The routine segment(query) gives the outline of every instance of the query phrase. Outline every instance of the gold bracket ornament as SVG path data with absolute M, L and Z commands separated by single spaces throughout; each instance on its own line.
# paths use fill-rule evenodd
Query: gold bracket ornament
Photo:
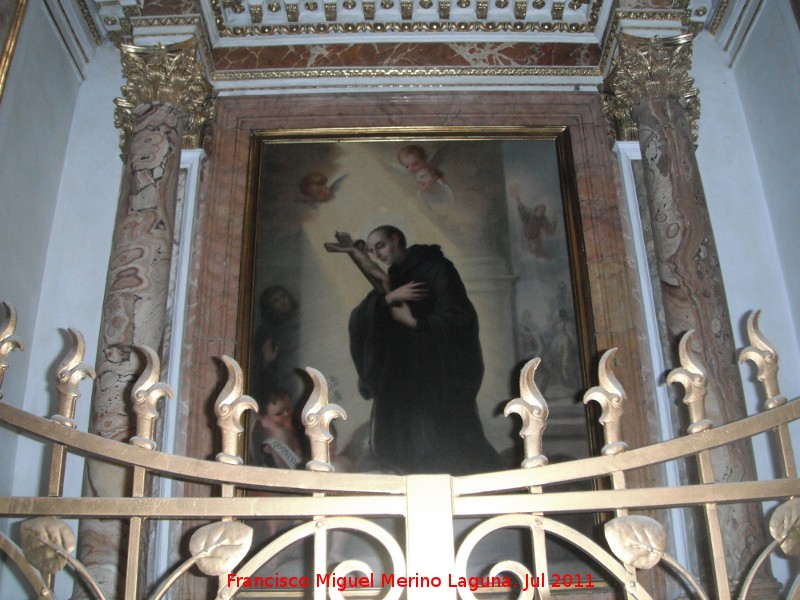
M 337 404 L 329 404 L 328 385 L 322 373 L 308 366 L 306 370 L 313 382 L 313 390 L 302 412 L 302 422 L 305 428 L 306 435 L 310 441 L 311 449 L 311 460 L 306 464 L 306 469 L 313 471 L 331 472 L 335 469 L 330 462 L 330 445 L 334 438 L 330 431 L 330 425 L 333 419 L 338 418 L 345 420 L 347 416 L 345 410 Z
M 80 395 L 77 387 L 84 378 L 96 379 L 96 372 L 90 365 L 83 363 L 85 352 L 85 342 L 82 334 L 71 327 L 68 331 L 72 341 L 71 352 L 60 364 L 57 377 L 57 387 L 60 399 L 59 404 L 59 413 L 51 417 L 52 420 L 74 429 L 76 425 L 74 419 L 76 402 Z
M 155 422 L 159 415 L 157 408 L 158 400 L 162 398 L 174 398 L 174 392 L 169 385 L 159 382 L 160 376 L 160 361 L 156 351 L 146 346 L 137 346 L 138 350 L 144 355 L 146 363 L 145 368 L 139 378 L 134 385 L 132 396 L 134 413 L 136 414 L 136 435 L 129 440 L 131 444 L 154 451 L 158 446 L 154 440 L 155 428 Z
M 603 425 L 605 443 L 600 453 L 606 456 L 613 456 L 628 449 L 627 443 L 622 440 L 621 429 L 622 425 L 621 420 L 626 396 L 624 390 L 611 369 L 610 364 L 618 348 L 613 348 L 606 351 L 601 357 L 598 370 L 599 374 L 600 385 L 590 388 L 584 395 L 583 402 L 587 405 L 589 401 L 594 400 L 600 404 L 602 411 L 599 421 Z
M 762 311 L 756 310 L 748 316 L 747 323 L 748 338 L 751 345 L 743 349 L 739 356 L 740 363 L 750 360 L 757 366 L 757 377 L 764 385 L 767 396 L 765 407 L 771 410 L 786 403 L 787 399 L 780 392 L 777 376 L 778 370 L 778 353 L 772 345 L 761 332 L 758 325 L 758 320 Z
M 202 62 L 198 60 L 195 39 L 170 45 L 140 46 L 120 43 L 121 60 L 126 83 L 122 88 L 123 97 L 114 99 L 116 107 L 114 114 L 115 126 L 121 130 L 120 147 L 125 151 L 132 135 L 137 107 L 144 104 L 162 103 L 171 105 L 181 110 L 187 118 L 182 144 L 186 148 L 198 148 L 202 146 L 202 138 L 206 123 L 215 118 L 214 93 L 213 87 L 207 80 Z
M 769 530 L 774 540 L 762 552 L 754 562 L 742 585 L 739 600 L 745 600 L 759 570 L 778 546 L 787 556 L 794 557 L 800 556 L 800 498 L 791 498 L 776 508 L 769 522 Z M 785 597 L 791 599 L 797 598 L 800 593 L 800 578 L 796 578 L 791 588 Z
M 244 429 L 242 423 L 242 417 L 245 411 L 250 410 L 257 412 L 258 408 L 256 401 L 250 396 L 242 395 L 243 385 L 243 376 L 241 368 L 235 360 L 228 356 L 223 356 L 222 359 L 228 371 L 228 378 L 226 384 L 215 403 L 215 412 L 222 435 L 222 451 L 216 457 L 216 461 L 231 464 L 243 464 L 243 460 L 239 453 L 239 442 Z
M 713 427 L 712 422 L 706 418 L 705 400 L 707 391 L 707 377 L 700 365 L 700 361 L 692 348 L 692 342 L 694 338 L 695 330 L 693 329 L 686 332 L 682 337 L 679 343 L 679 359 L 682 367 L 674 369 L 667 375 L 667 384 L 680 383 L 686 392 L 683 402 L 687 405 L 690 415 L 690 424 L 687 431 L 690 435 L 707 430 Z
M 201 572 L 207 575 L 218 576 L 232 572 L 236 566 L 248 553 L 252 544 L 253 532 L 252 528 L 242 523 L 228 520 L 209 524 L 198 529 L 191 537 L 189 547 L 192 556 L 179 567 L 167 578 L 153 597 L 153 600 L 161 600 L 175 581 L 185 572 L 195 564 Z M 227 597 L 219 593 L 218 598 Z
M 615 556 L 628 568 L 648 570 L 652 568 L 662 561 L 682 576 L 691 585 L 695 592 L 697 600 L 709 600 L 706 594 L 695 577 L 666 552 L 667 538 L 666 531 L 662 524 L 650 517 L 642 515 L 628 515 L 615 518 L 607 522 L 604 527 L 604 532 L 609 547 Z
M 507 404 L 504 410 L 504 415 L 507 416 L 512 413 L 518 414 L 522 420 L 522 426 L 519 434 L 523 439 L 524 444 L 525 458 L 521 464 L 522 468 L 530 468 L 548 465 L 548 459 L 542 454 L 543 448 L 542 438 L 549 412 L 547 403 L 535 383 L 535 373 L 542 360 L 537 357 L 525 364 L 520 375 L 520 397 L 512 400 Z
M 15 333 L 17 320 L 17 314 L 15 308 L 11 305 L 5 302 L 0 302 L 6 313 L 7 317 L 0 330 L 0 386 L 2 386 L 3 379 L 5 371 L 8 365 L 7 358 L 12 350 L 23 350 L 24 348 L 22 341 Z
M 45 577 L 51 580 L 53 575 L 64 568 L 68 562 L 98 600 L 105 600 L 105 596 L 96 581 L 83 564 L 70 554 L 76 549 L 76 540 L 73 530 L 62 520 L 55 517 L 37 517 L 23 522 L 20 527 L 22 542 L 22 549 L 28 562 L 38 569 Z M 42 593 L 41 597 L 52 597 L 52 595 Z
M 642 515 L 630 515 L 612 519 L 605 524 L 604 531 L 609 547 L 616 557 L 625 565 L 633 568 L 646 570 L 655 566 L 662 558 L 666 547 L 667 539 L 666 531 L 660 523 L 649 517 Z
M 694 86 L 694 79 L 689 76 L 692 56 L 692 33 L 677 36 L 644 38 L 626 34 L 619 35 L 619 56 L 614 59 L 612 70 L 599 87 L 605 116 L 612 125 L 617 140 L 637 140 L 637 126 L 634 122 L 632 112 L 640 103 L 656 96 L 674 96 L 686 110 L 686 115 L 692 130 L 696 130 L 700 113 L 699 92 Z

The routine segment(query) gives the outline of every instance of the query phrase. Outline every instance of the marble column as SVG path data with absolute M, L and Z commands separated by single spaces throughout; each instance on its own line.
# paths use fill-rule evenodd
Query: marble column
M 106 438 L 126 442 L 133 434 L 131 389 L 143 367 L 134 346 L 145 345 L 160 351 L 165 331 L 181 148 L 187 136 L 190 144 L 198 144 L 201 126 L 211 114 L 211 87 L 204 78 L 201 64 L 197 61 L 194 43 L 190 41 L 171 46 L 144 47 L 121 45 L 122 63 L 127 83 L 122 89 L 124 97 L 116 100 L 115 124 L 122 129 L 122 148 L 125 165 L 109 265 L 96 367 L 97 376 L 92 408 L 91 432 Z M 81 523 L 79 539 L 79 556 L 108 598 L 122 598 L 120 570 L 127 547 L 125 526 L 119 521 L 88 520 Z M 84 496 L 117 497 L 129 493 L 130 473 L 122 468 L 90 459 L 85 472 Z M 77 591 L 74 598 L 83 598 L 85 592 Z
M 658 275 L 660 281 L 663 314 L 673 355 L 677 356 L 678 339 L 689 329 L 695 329 L 695 348 L 709 378 L 706 404 L 708 417 L 716 426 L 746 417 L 746 408 L 729 312 L 710 219 L 695 153 L 692 126 L 699 116 L 698 93 L 689 74 L 692 35 L 674 37 L 644 39 L 622 34 L 618 58 L 611 73 L 601 88 L 606 114 L 615 126 L 619 137 L 636 137 L 640 144 Z M 751 504 L 720 507 L 721 526 L 726 535 L 726 561 L 731 589 L 735 591 L 754 559 L 766 543 L 764 520 L 759 508 Z M 755 467 L 751 444 L 741 443 L 714 450 L 712 454 L 713 470 L 717 481 L 755 480 Z M 776 594 L 775 582 L 765 570 L 754 598 L 773 598 Z

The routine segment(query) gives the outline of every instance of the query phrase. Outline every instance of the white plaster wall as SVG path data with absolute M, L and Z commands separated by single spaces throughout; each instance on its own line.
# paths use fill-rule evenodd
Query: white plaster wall
M 68 345 L 67 326 L 83 331 L 86 342 L 86 363 L 95 364 L 97 343 L 109 254 L 122 167 L 118 150 L 119 133 L 113 126 L 113 98 L 118 95 L 122 80 L 118 53 L 112 45 L 100 47 L 86 71 L 86 78 L 79 90 L 73 114 L 63 115 L 63 121 L 72 127 L 63 133 L 68 145 L 59 147 L 57 178 L 51 186 L 46 225 L 37 223 L 41 246 L 34 276 L 33 267 L 13 275 L 27 286 L 33 278 L 38 288 L 30 292 L 32 301 L 17 306 L 36 327 L 23 332 L 27 343 L 28 372 L 21 375 L 22 408 L 35 415 L 50 416 L 58 409 L 54 381 L 56 370 Z M 3 472 L 13 473 L 13 481 L 0 493 L 14 495 L 35 495 L 41 492 L 42 478 L 39 466 L 45 463 L 41 444 L 20 437 L 14 454 L 4 455 L 4 463 L 13 466 Z M 71 456 L 67 469 L 65 495 L 80 495 L 83 466 L 80 460 Z M 0 599 L 27 598 L 29 594 L 14 577 L 5 574 L 0 581 Z M 83 382 L 76 417 L 79 429 L 87 429 L 92 384 Z M 72 582 L 67 575 L 58 575 L 56 597 L 69 597 Z M 58 101 L 65 86 L 47 85 Z M 33 137 L 37 152 L 44 146 L 42 135 Z M 27 102 L 37 94 L 30 90 Z M 30 235 L 21 228 L 23 237 Z
M 23 340 L 27 350 L 12 352 L 3 385 L 3 401 L 23 408 L 25 384 L 31 357 L 30 349 L 35 327 L 53 217 L 75 100 L 80 84 L 80 79 L 43 4 L 39 2 L 30 2 L 23 22 L 0 106 L 0 258 L 0 299 L 15 306 L 18 313 L 17 333 Z M 3 465 L 0 469 L 0 495 L 11 495 L 15 473 L 13 465 L 18 455 L 16 434 L 0 427 L 0 455 Z M 11 523 L 0 518 L 0 530 L 7 534 Z M 5 594 L 0 588 L 0 598 L 26 597 Z M 0 582 L 11 578 L 0 570 Z M 53 88 L 59 93 L 43 93 Z
M 718 250 L 734 331 L 736 347 L 740 349 L 747 345 L 745 324 L 747 314 L 754 309 L 762 309 L 759 328 L 778 350 L 780 358 L 780 379 L 782 392 L 791 399 L 800 396 L 800 351 L 793 321 L 793 311 L 799 305 L 789 297 L 780 255 L 783 250 L 776 234 L 786 224 L 778 223 L 765 194 L 769 194 L 765 180 L 770 172 L 761 168 L 761 159 L 752 146 L 751 131 L 737 84 L 743 76 L 729 68 L 727 57 L 708 33 L 702 33 L 695 41 L 692 75 L 700 91 L 701 109 L 697 155 Z M 763 398 L 752 365 L 746 363 L 741 369 L 749 415 L 763 410 Z M 765 436 L 753 440 L 759 478 L 770 478 L 774 476 L 771 444 Z M 773 563 L 774 573 L 784 582 L 788 576 L 787 561 L 778 560 Z M 800 424 L 792 425 L 793 439 L 800 441 Z M 800 443 L 795 442 L 795 455 L 800 458 Z M 796 164 L 797 151 L 793 156 Z
M 788 0 L 772 0 L 763 3 L 736 58 L 733 69 L 747 125 L 755 153 L 755 161 L 761 173 L 767 208 L 772 218 L 775 239 L 785 277 L 796 337 L 800 337 L 800 246 L 797 241 L 800 224 L 800 161 L 800 30 Z M 786 326 L 791 326 L 791 321 L 785 321 Z
M 12 62 L 0 109 L 0 242 L 0 299 L 14 305 L 18 312 L 17 334 L 29 345 L 33 334 L 54 210 L 75 99 L 80 81 L 41 2 L 34 2 L 29 5 Z M 4 383 L 4 401 L 21 407 L 30 352 L 12 352 Z M 5 458 L 14 456 L 13 440 L 3 429 L 0 433 L 0 454 Z M 11 471 L 3 468 L 0 472 L 0 495 L 11 490 Z M 59 94 L 42 93 L 48 89 L 58 89 Z

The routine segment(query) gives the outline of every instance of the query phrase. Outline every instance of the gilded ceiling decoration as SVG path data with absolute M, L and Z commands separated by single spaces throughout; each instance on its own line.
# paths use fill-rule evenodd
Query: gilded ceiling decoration
M 220 90 L 318 86 L 322 80 L 338 79 L 340 87 L 359 87 L 372 78 L 407 80 L 412 78 L 424 85 L 453 85 L 453 81 L 474 85 L 549 86 L 568 86 L 572 89 L 594 89 L 607 71 L 617 35 L 624 27 L 675 33 L 696 32 L 711 23 L 718 23 L 728 3 L 718 0 L 73 0 L 95 36 L 133 44 L 172 43 L 196 36 L 212 82 Z

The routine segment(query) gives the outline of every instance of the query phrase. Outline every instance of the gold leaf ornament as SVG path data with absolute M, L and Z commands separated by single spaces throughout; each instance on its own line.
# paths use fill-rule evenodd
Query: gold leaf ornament
M 606 523 L 605 528 L 605 535 L 611 550 L 623 564 L 639 569 L 650 569 L 660 561 L 666 547 L 667 538 L 665 529 L 660 523 L 649 517 L 637 515 L 618 517 Z
M 777 507 L 770 519 L 770 532 L 773 538 L 779 542 L 781 548 L 786 555 L 793 556 L 800 556 L 800 498 L 792 498 Z
M 39 517 L 22 522 L 21 528 L 21 538 L 23 551 L 27 560 L 43 574 L 53 574 L 63 569 L 67 561 L 65 557 L 50 546 L 55 546 L 62 549 L 67 555 L 72 553 L 76 547 L 76 538 L 70 527 L 63 521 L 55 517 Z
M 252 543 L 253 529 L 245 524 L 234 521 L 223 521 L 204 526 L 193 534 L 190 541 L 190 552 L 197 560 L 198 568 L 205 574 L 211 576 L 219 576 L 223 574 L 232 572 L 234 568 L 247 554 Z

